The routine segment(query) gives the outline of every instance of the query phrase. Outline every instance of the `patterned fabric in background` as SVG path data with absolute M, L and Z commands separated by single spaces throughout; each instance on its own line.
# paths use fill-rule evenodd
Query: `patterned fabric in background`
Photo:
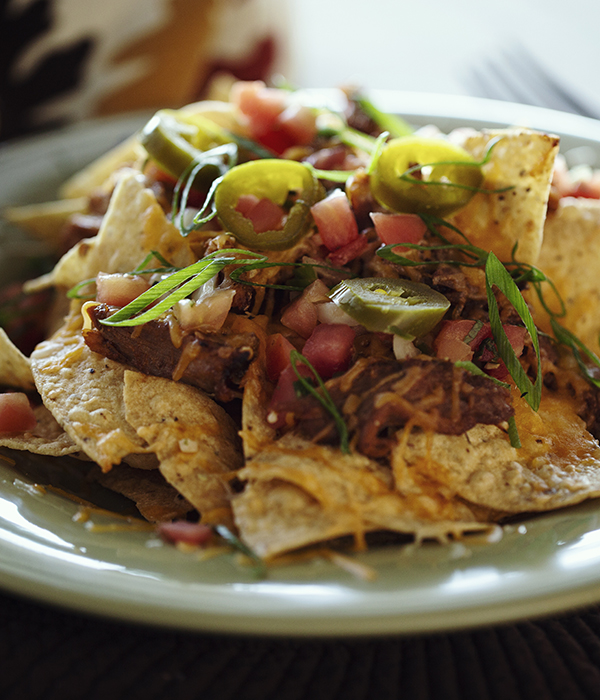
M 35 131 L 44 130 L 89 117 L 166 106 L 176 107 L 202 97 L 208 81 L 217 72 L 224 71 L 243 79 L 265 79 L 277 72 L 285 72 L 286 57 L 285 53 L 286 3 L 281 0 L 0 0 L 0 141 Z

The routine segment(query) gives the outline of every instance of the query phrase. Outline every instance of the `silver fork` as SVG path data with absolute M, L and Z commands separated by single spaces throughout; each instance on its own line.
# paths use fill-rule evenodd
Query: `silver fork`
M 533 105 L 569 112 L 597 119 L 600 115 L 547 71 L 524 47 L 517 45 L 501 52 L 497 59 L 486 59 L 473 69 L 465 85 L 471 93 L 483 97 Z

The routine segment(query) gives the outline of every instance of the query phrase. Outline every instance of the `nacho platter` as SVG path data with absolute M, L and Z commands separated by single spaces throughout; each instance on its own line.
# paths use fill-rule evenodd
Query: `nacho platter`
M 110 595 L 88 595 L 96 586 L 81 591 L 81 581 L 72 580 L 70 599 L 79 607 L 107 613 L 113 605 L 115 614 L 164 623 L 211 629 L 318 634 L 366 633 L 446 628 L 551 611 L 563 607 L 595 600 L 593 540 L 595 515 L 593 503 L 533 518 L 520 528 L 508 529 L 501 542 L 484 547 L 426 546 L 418 550 L 406 549 L 402 557 L 384 549 L 359 556 L 377 567 L 379 575 L 375 582 L 357 583 L 323 562 L 271 570 L 268 580 L 259 583 L 229 562 L 214 561 L 191 565 L 180 553 L 162 548 L 145 548 L 149 535 L 125 533 L 107 536 L 97 532 L 77 546 L 96 553 L 90 561 L 50 553 L 53 544 L 38 541 L 39 530 L 34 529 L 32 553 L 40 546 L 47 562 L 61 560 L 68 579 L 84 560 L 89 567 L 101 567 L 109 580 Z M 572 145 L 586 145 L 594 141 L 576 133 L 595 127 L 584 120 L 560 130 L 551 124 L 553 116 L 559 123 L 564 116 L 524 110 L 505 120 L 508 125 L 528 118 L 540 128 L 562 133 L 564 143 L 572 139 Z M 22 574 L 12 561 L 6 571 L 6 585 L 43 597 L 61 602 L 55 583 L 31 582 L 31 589 L 23 585 Z M 419 110 L 419 97 L 405 96 L 400 111 L 417 124 L 436 121 L 435 116 Z M 148 580 L 160 580 L 169 601 L 158 612 L 153 592 L 147 590 Z M 126 612 L 117 599 L 133 594 L 124 581 L 136 581 L 140 586 L 135 604 Z M 63 518 L 71 507 L 53 495 L 46 495 L 43 510 L 60 510 Z M 463 116 L 449 126 L 464 125 L 469 109 L 490 109 L 490 104 L 462 100 Z M 6 492 L 17 502 L 30 497 L 21 484 L 12 492 L 7 483 Z M 128 541 L 143 547 L 129 563 L 120 556 L 129 548 Z M 581 566 L 575 587 L 573 571 L 561 581 L 560 567 Z M 122 571 L 126 577 L 138 566 L 137 578 L 115 583 L 115 571 Z M 168 561 L 179 573 L 173 577 L 160 569 L 159 560 Z M 572 555 L 556 559 L 555 546 L 574 550 Z M 77 527 L 67 523 L 70 534 L 64 534 L 63 543 L 72 542 Z M 535 578 L 535 586 L 522 585 L 527 576 Z M 237 606 L 227 595 L 237 588 Z M 115 545 L 119 551 L 114 559 L 107 551 Z M 532 551 L 537 552 L 530 565 L 525 563 Z M 511 574 L 522 582 L 512 587 Z M 494 119 L 489 126 L 502 126 L 501 120 Z M 539 537 L 547 539 L 546 547 L 541 547 Z M 34 516 L 32 525 L 45 528 L 39 523 Z M 192 622 L 188 611 L 195 611 Z M 46 512 L 49 523 L 54 519 Z M 113 584 L 121 591 L 115 594 Z

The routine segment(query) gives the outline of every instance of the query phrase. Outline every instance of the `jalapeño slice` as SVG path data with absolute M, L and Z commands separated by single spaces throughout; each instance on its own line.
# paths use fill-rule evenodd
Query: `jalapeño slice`
M 394 211 L 404 213 L 428 213 L 438 216 L 444 216 L 464 206 L 482 184 L 483 178 L 480 166 L 464 149 L 442 139 L 409 136 L 391 140 L 383 148 L 372 168 L 370 183 L 373 196 L 383 206 Z
M 149 121 L 140 132 L 140 142 L 153 160 L 167 173 L 177 179 L 181 178 L 189 169 L 192 164 L 204 157 L 207 162 L 196 176 L 194 182 L 195 187 L 207 188 L 223 171 L 223 158 L 227 156 L 230 149 L 222 148 L 231 141 L 224 130 L 208 119 L 199 115 L 183 115 L 173 110 L 159 110 Z M 209 151 L 213 157 L 206 155 Z
M 359 278 L 344 280 L 332 289 L 329 295 L 332 301 L 339 305 L 344 311 L 368 330 L 374 332 L 395 333 L 411 340 L 425 335 L 440 321 L 451 304 L 446 297 L 426 285 L 409 280 L 389 278 Z
M 296 161 L 281 159 L 265 159 L 248 162 L 231 168 L 225 175 L 215 191 L 215 206 L 219 220 L 224 229 L 229 232 L 242 244 L 253 250 L 282 250 L 290 248 L 308 232 L 312 224 L 310 207 L 323 197 L 324 190 L 310 168 Z M 237 210 L 238 199 L 243 195 L 255 195 L 259 200 L 266 198 L 283 208 L 287 213 L 283 228 L 256 233 L 250 220 Z

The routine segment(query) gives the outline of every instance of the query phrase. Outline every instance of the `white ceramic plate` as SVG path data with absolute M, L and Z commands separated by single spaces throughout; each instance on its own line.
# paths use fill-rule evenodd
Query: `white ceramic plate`
M 596 501 L 529 519 L 519 526 L 507 527 L 499 543 L 382 548 L 357 557 L 378 571 L 375 582 L 362 582 L 324 561 L 272 569 L 265 580 L 255 580 L 251 571 L 238 565 L 233 554 L 203 562 L 162 544 L 151 532 L 93 531 L 73 519 L 78 506 L 57 493 L 39 494 L 12 464 L 0 459 L 0 584 L 6 589 L 41 600 L 92 613 L 187 629 L 274 635 L 369 635 L 445 630 L 543 615 L 600 601 L 600 503 Z M 141 119 L 128 117 L 81 125 L 61 132 L 0 147 L 0 206 L 48 198 L 63 179 L 135 129 Z M 583 118 L 526 107 L 467 98 L 378 92 L 372 96 L 383 109 L 404 114 L 413 124 L 436 123 L 445 131 L 460 125 L 479 126 L 525 125 L 559 133 L 572 157 L 600 163 L 600 124 Z M 10 452 L 19 465 L 53 468 L 54 461 Z M 3 227 L 2 258 L 6 261 L 15 230 Z

